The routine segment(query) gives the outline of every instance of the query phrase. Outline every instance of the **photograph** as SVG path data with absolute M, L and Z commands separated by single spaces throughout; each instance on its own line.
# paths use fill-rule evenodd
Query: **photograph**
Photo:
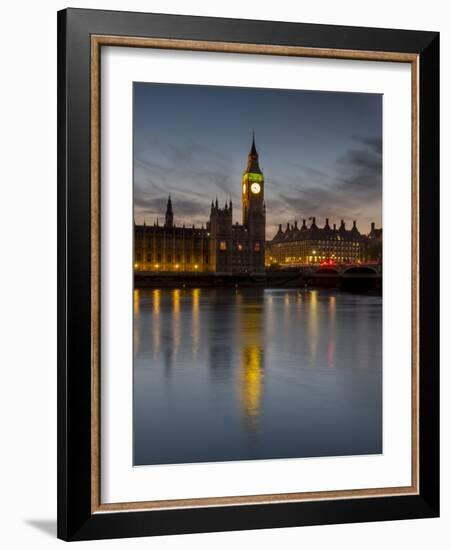
M 192 14 L 175 13 L 66 8 L 57 12 L 57 159 L 58 163 L 57 290 L 57 538 L 72 541 L 189 534 L 265 530 L 265 537 L 289 527 L 341 525 L 347 542 L 356 528 L 346 524 L 403 524 L 399 520 L 440 517 L 440 300 L 439 269 L 440 33 L 430 17 L 401 10 L 390 26 L 350 10 L 326 22 L 322 15 L 279 16 L 276 7 L 272 18 L 243 5 L 236 17 L 212 12 L 211 6 Z M 29 278 L 27 269 L 13 272 Z M 51 133 L 55 125 L 39 125 Z
M 129 267 L 135 283 L 129 306 L 133 308 L 133 466 L 371 455 L 383 454 L 382 366 L 383 256 L 382 182 L 383 174 L 383 94 L 367 93 L 133 82 L 133 266 Z

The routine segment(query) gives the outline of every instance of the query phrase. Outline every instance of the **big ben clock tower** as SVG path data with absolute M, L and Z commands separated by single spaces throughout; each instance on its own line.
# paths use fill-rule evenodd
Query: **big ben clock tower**
M 264 209 L 264 179 L 263 174 L 259 166 L 258 155 L 255 144 L 255 139 L 253 135 L 252 145 L 248 157 L 247 166 L 242 179 L 242 187 L 243 225 L 248 226 L 251 212 L 258 212 L 263 213 Z
M 242 200 L 243 224 L 247 229 L 250 243 L 250 261 L 253 272 L 264 272 L 265 240 L 265 229 L 266 215 L 264 197 L 264 176 L 259 166 L 258 155 L 255 144 L 255 136 L 253 135 L 252 145 L 248 157 L 247 166 L 242 179 Z

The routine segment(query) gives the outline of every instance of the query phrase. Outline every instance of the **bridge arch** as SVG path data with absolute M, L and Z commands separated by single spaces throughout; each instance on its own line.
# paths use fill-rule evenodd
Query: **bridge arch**
M 378 273 L 377 269 L 371 266 L 351 266 L 353 267 L 345 268 L 342 273 L 345 274 L 375 274 L 379 274 Z
M 314 271 L 315 274 L 336 275 L 340 274 L 339 273 L 339 272 L 336 268 L 330 267 L 321 267 Z

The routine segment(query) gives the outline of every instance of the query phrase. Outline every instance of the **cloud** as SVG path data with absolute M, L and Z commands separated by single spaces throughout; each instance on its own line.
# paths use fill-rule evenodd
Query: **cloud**
M 168 195 L 171 194 L 173 203 L 175 222 L 179 225 L 183 224 L 190 225 L 194 222 L 198 225 L 205 223 L 208 218 L 211 201 L 218 195 L 225 199 L 238 199 L 239 189 L 234 189 L 233 181 L 235 175 L 231 172 L 229 162 L 225 156 L 197 143 L 186 143 L 186 147 L 162 142 L 155 139 L 148 142 L 148 147 L 135 151 L 134 160 L 134 200 L 135 218 L 138 223 L 145 219 L 151 222 L 156 218 L 164 217 Z
M 232 178 L 230 169 L 234 162 L 223 155 L 197 143 L 187 143 L 183 146 L 160 142 L 155 139 L 149 143 L 149 147 L 135 152 L 135 187 L 144 188 L 149 185 L 148 174 L 152 174 L 153 181 L 157 181 L 177 191 L 186 192 L 187 183 L 195 182 L 198 189 L 199 185 L 208 184 L 209 188 L 209 194 L 213 196 L 219 191 L 225 193 L 228 197 L 230 193 Z M 206 195 L 197 191 L 198 197 Z
M 374 137 L 354 138 L 355 144 L 328 166 L 319 169 L 297 162 L 291 162 L 280 172 L 272 174 L 270 169 L 265 173 L 268 238 L 272 237 L 278 224 L 315 216 L 321 224 L 327 216 L 333 224 L 343 218 L 349 223 L 354 219 L 358 220 L 361 230 L 366 230 L 376 211 L 381 212 L 382 178 L 382 140 Z M 139 223 L 145 217 L 149 224 L 158 216 L 161 220 L 164 216 L 168 194 L 172 196 L 175 220 L 178 225 L 202 224 L 208 220 L 211 200 L 218 196 L 221 204 L 225 199 L 233 199 L 235 208 L 234 219 L 239 221 L 241 212 L 240 182 L 242 171 L 241 159 L 229 159 L 225 156 L 197 143 L 186 143 L 186 148 L 160 142 L 154 138 L 145 149 L 135 152 L 134 194 L 135 218 Z
M 268 223 L 274 227 L 278 218 L 277 224 L 314 216 L 321 220 L 330 217 L 333 224 L 333 215 L 350 220 L 355 219 L 366 225 L 371 220 L 369 211 L 374 212 L 375 208 L 381 211 L 382 189 L 382 142 L 380 138 L 359 138 L 355 148 L 351 148 L 343 155 L 336 159 L 334 174 L 328 177 L 325 172 L 300 166 L 299 184 L 288 186 L 274 198 L 268 199 Z M 305 175 L 309 175 L 309 184 L 305 184 Z

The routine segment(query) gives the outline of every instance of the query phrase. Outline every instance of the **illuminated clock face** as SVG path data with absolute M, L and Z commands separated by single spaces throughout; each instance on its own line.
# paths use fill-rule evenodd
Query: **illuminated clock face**
M 261 188 L 260 184 L 255 182 L 253 184 L 252 182 L 251 189 L 252 193 L 257 194 L 260 192 Z
M 246 191 L 247 187 L 245 182 L 243 185 L 243 194 L 246 194 Z

